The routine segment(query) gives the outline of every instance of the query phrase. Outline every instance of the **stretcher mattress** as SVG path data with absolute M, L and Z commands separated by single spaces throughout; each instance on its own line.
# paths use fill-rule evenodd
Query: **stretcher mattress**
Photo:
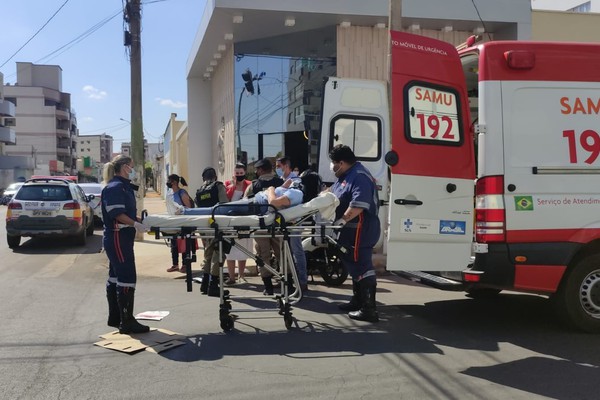
M 297 206 L 278 211 L 284 218 L 287 223 L 313 213 L 318 212 L 324 220 L 333 220 L 339 201 L 333 193 L 325 192 L 308 202 Z M 173 232 L 183 227 L 190 228 L 210 228 L 210 222 L 211 216 L 187 215 L 151 214 L 145 217 L 144 224 L 153 228 L 158 228 L 162 231 L 167 232 Z M 270 225 L 274 223 L 276 216 L 272 213 L 264 215 L 230 216 L 216 215 L 214 218 L 215 223 L 222 229 L 228 227 L 243 227 L 260 228 L 262 219 L 264 225 Z

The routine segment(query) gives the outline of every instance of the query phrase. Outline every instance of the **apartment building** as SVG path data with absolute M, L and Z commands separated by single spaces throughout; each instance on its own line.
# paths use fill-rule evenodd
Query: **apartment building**
M 95 162 L 103 164 L 110 161 L 113 151 L 113 137 L 104 133 L 97 135 L 81 135 L 76 138 L 77 146 L 77 154 L 79 158 L 83 158 L 88 157 Z
M 33 171 L 33 165 L 31 157 L 23 157 L 6 155 L 6 146 L 16 144 L 16 136 L 14 128 L 15 122 L 15 105 L 4 98 L 4 87 L 3 74 L 0 72 L 0 189 L 6 188 L 11 183 L 27 177 L 31 175 Z
M 27 62 L 17 62 L 17 82 L 13 85 L 3 85 L 5 99 L 15 105 L 15 118 L 13 127 L 16 133 L 16 143 L 6 145 L 5 149 L 6 155 L 30 157 L 34 159 L 34 174 L 54 174 L 73 173 L 76 166 L 75 162 L 77 155 L 76 149 L 77 125 L 76 117 L 71 108 L 71 94 L 62 92 L 62 68 L 57 65 L 38 65 Z

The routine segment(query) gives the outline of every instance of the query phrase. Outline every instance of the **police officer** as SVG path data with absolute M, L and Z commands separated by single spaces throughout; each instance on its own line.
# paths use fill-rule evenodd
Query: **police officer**
M 252 198 L 258 193 L 270 187 L 279 187 L 284 183 L 283 179 L 273 173 L 273 167 L 271 161 L 267 158 L 263 158 L 254 164 L 257 177 L 246 190 L 245 197 Z M 255 249 L 260 260 L 270 263 L 272 251 L 276 260 L 280 260 L 280 254 L 281 238 L 273 238 L 265 237 L 263 238 L 255 238 Z M 263 294 L 268 295 L 273 295 L 273 291 L 272 274 L 265 268 L 260 268 L 260 274 L 264 284 L 264 289 Z
M 338 241 L 348 252 L 341 259 L 351 275 L 353 284 L 353 295 L 349 303 L 340 305 L 339 308 L 345 311 L 349 311 L 349 317 L 356 320 L 375 322 L 379 320 L 376 308 L 376 277 L 372 259 L 372 251 L 380 236 L 380 223 L 378 217 L 378 208 L 379 202 L 374 178 L 370 173 L 357 159 L 350 147 L 343 145 L 337 145 L 330 152 L 329 156 L 331 160 L 330 168 L 335 175 L 337 180 L 330 189 L 339 199 L 340 203 L 336 210 L 336 220 L 334 224 L 341 226 Z
M 202 239 L 204 247 L 203 274 L 200 290 L 202 294 L 207 294 L 212 297 L 220 297 L 219 279 L 220 257 L 218 250 L 216 251 L 217 242 L 214 240 Z M 206 207 L 211 207 L 219 203 L 224 203 L 228 201 L 225 187 L 223 183 L 217 180 L 217 175 L 216 170 L 212 167 L 206 167 L 202 173 L 203 185 L 196 191 L 196 205 L 201 208 Z
M 114 158 L 105 169 L 104 181 L 108 182 L 101 194 L 104 229 L 103 246 L 109 259 L 109 276 L 106 287 L 109 310 L 108 325 L 119 328 L 121 334 L 149 332 L 149 327 L 141 324 L 133 317 L 134 295 L 137 280 L 134 253 L 134 240 L 137 232 L 143 232 L 148 230 L 140 221 L 137 215 L 135 192 L 138 188 L 130 182 L 136 177 L 132 158 L 124 155 L 119 155 Z

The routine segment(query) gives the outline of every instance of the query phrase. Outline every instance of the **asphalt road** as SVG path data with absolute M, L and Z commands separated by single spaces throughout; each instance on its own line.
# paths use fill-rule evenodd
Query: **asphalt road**
M 377 297 L 382 322 L 373 324 L 352 321 L 338 311 L 335 304 L 346 299 L 351 287 L 327 288 L 317 276 L 307 296 L 293 309 L 294 327 L 286 331 L 282 317 L 275 312 L 241 312 L 232 332 L 222 333 L 218 318 L 218 299 L 200 295 L 197 285 L 191 293 L 186 292 L 183 276 L 166 278 L 139 275 L 135 311 L 158 310 L 171 311 L 163 321 L 148 324 L 186 335 L 186 344 L 159 354 L 146 352 L 130 355 L 94 346 L 99 335 L 113 330 L 106 326 L 106 304 L 104 292 L 107 259 L 99 252 L 102 233 L 98 230 L 85 247 L 78 247 L 61 240 L 24 240 L 21 248 L 13 252 L 6 245 L 5 229 L 0 229 L 0 300 L 3 322 L 0 334 L 0 399 L 270 399 L 275 398 L 326 399 L 597 399 L 600 392 L 600 336 L 574 332 L 556 323 L 549 304 L 543 297 L 518 294 L 502 294 L 490 302 L 468 299 L 461 293 L 451 293 L 423 287 L 392 275 L 380 277 Z M 233 294 L 258 292 L 258 278 L 251 278 L 248 285 L 231 288 Z M 274 306 L 269 300 L 235 302 L 233 307 Z M 1 206 L 0 217 L 4 217 L 7 207 Z

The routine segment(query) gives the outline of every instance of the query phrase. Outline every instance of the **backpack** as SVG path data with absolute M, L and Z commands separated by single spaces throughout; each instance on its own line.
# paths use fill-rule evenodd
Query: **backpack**
M 308 170 L 303 172 L 300 176 L 301 185 L 300 183 L 299 188 L 303 193 L 303 203 L 308 202 L 318 196 L 322 189 L 322 178 L 318 173 Z
M 215 205 L 219 202 L 219 185 L 223 186 L 223 183 L 219 181 L 214 181 L 207 184 L 203 184 L 196 192 L 195 201 L 197 207 L 211 207 Z

